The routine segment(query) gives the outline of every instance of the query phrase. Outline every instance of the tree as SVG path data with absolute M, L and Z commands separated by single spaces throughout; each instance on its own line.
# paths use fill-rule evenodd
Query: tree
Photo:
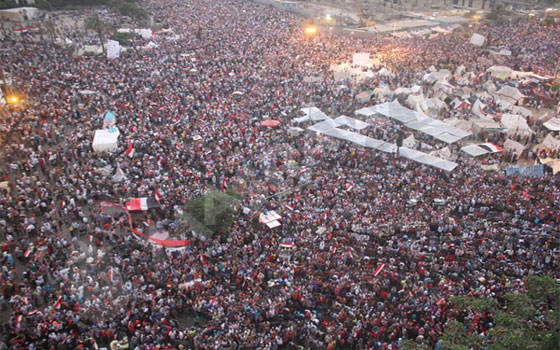
M 237 212 L 236 208 L 239 201 L 235 193 L 227 193 L 215 191 L 208 191 L 206 194 L 191 201 L 186 204 L 184 213 L 181 219 L 186 224 L 191 227 L 198 233 L 210 238 L 216 234 L 225 232 L 229 229 L 233 222 L 233 215 Z
M 100 18 L 98 14 L 93 14 L 86 19 L 85 26 L 86 29 L 95 31 L 98 35 L 101 45 L 103 52 L 105 52 L 104 41 L 104 37 L 105 25 L 104 21 Z

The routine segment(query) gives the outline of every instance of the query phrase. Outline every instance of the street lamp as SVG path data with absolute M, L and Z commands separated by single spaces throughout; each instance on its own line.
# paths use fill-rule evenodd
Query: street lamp
M 481 17 L 477 14 L 474 14 L 472 18 L 475 22 L 477 24 L 477 26 L 480 18 Z

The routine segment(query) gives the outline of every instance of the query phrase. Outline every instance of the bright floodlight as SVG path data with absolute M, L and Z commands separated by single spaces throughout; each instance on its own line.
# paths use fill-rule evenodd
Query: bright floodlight
M 312 35 L 316 33 L 317 32 L 317 28 L 313 26 L 309 26 L 304 29 L 304 33 L 308 35 Z

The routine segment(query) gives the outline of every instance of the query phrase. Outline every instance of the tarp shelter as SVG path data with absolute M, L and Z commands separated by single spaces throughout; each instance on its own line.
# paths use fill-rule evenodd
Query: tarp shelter
M 553 135 L 548 134 L 545 138 L 542 143 L 542 146 L 550 150 L 555 150 L 560 149 L 560 140 L 557 139 L 552 136 Z
M 128 211 L 145 211 L 152 208 L 156 208 L 160 206 L 156 199 L 152 197 L 144 197 L 142 198 L 132 198 L 126 203 L 126 207 Z
M 529 117 L 532 115 L 531 111 L 523 107 L 519 106 L 513 106 L 512 109 L 512 114 L 516 114 L 521 115 L 525 117 Z
M 483 118 L 488 114 L 484 111 L 487 106 L 481 102 L 481 101 L 477 99 L 473 104 L 471 110 L 473 114 L 479 117 Z
M 107 111 L 104 117 L 104 124 L 103 126 L 105 129 L 113 127 L 116 125 L 116 117 L 114 113 L 110 111 Z
M 490 153 L 489 151 L 474 144 L 473 144 L 465 146 L 461 148 L 461 152 L 462 151 L 473 157 L 478 157 L 476 156 L 484 155 Z
M 496 77 L 500 79 L 505 79 L 509 77 L 513 71 L 511 68 L 504 66 L 493 66 L 489 68 L 488 67 L 487 71 L 490 71 L 492 76 Z
M 560 118 L 552 118 L 543 124 L 546 128 L 552 131 L 560 131 Z
M 117 149 L 118 145 L 118 138 L 120 134 L 119 130 L 115 128 L 112 128 L 107 130 L 103 129 L 104 130 L 96 130 L 93 141 L 92 146 L 93 151 L 98 152 L 104 152 L 113 151 Z
M 371 125 L 367 123 L 357 119 L 352 118 L 345 116 L 341 116 L 333 120 L 338 126 L 342 126 L 344 125 L 357 130 L 361 130 Z
M 512 104 L 514 104 L 521 99 L 525 97 L 517 88 L 507 85 L 506 85 L 496 92 L 495 95 L 499 97 L 501 99 L 503 99 Z
M 481 46 L 483 45 L 485 40 L 486 40 L 486 37 L 481 35 L 477 33 L 474 33 L 471 38 L 470 43 L 477 46 Z
M 457 163 L 446 160 L 427 154 L 423 152 L 412 149 L 405 147 L 400 147 L 399 150 L 399 154 L 405 158 L 415 161 L 419 163 L 434 167 L 447 171 L 451 171 L 459 165 Z
M 372 95 L 371 93 L 366 92 L 362 92 L 356 96 L 356 101 L 357 99 L 359 103 L 364 103 L 370 100 Z
M 477 135 L 482 132 L 487 132 L 491 133 L 496 132 L 502 132 L 506 130 L 500 125 L 492 120 L 474 120 L 472 124 L 472 130 L 475 135 Z
M 508 131 L 509 134 L 520 135 L 526 135 L 534 133 L 529 127 L 524 117 L 520 115 L 506 114 L 502 114 L 501 122 Z
M 414 136 L 414 135 L 411 134 L 411 135 L 404 139 L 402 143 L 403 146 L 409 148 L 414 148 L 416 143 Z
M 516 155 L 520 155 L 524 151 L 526 147 L 518 142 L 515 141 L 510 139 L 507 139 L 504 144 L 504 149 L 511 152 Z
M 310 120 L 315 122 L 324 120 L 328 118 L 328 116 L 316 107 L 307 107 L 305 108 L 301 108 L 300 112 L 302 112 L 306 115 L 302 117 L 294 119 L 294 122 L 302 122 Z
M 412 94 L 408 96 L 407 101 L 406 101 L 409 106 L 418 112 L 424 113 L 428 112 L 428 106 L 423 96 L 424 95 L 412 95 Z
M 281 220 L 281 216 L 277 213 L 271 210 L 266 212 L 262 212 L 259 216 L 259 222 L 265 225 L 269 228 L 273 228 L 277 227 L 281 225 L 279 221 Z

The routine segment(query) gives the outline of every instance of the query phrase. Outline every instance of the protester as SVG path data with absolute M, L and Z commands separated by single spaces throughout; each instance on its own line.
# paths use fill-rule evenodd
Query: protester
M 0 56 L 17 89 L 27 95 L 30 105 L 21 110 L 5 110 L 4 160 L 0 173 L 7 186 L 0 190 L 0 225 L 3 233 L 1 300 L 3 344 L 9 349 L 100 348 L 145 350 L 162 349 L 396 349 L 405 338 L 434 346 L 453 316 L 447 308 L 452 295 L 499 296 L 510 291 L 522 291 L 525 277 L 544 272 L 559 279 L 559 178 L 547 172 L 540 178 L 508 177 L 502 172 L 481 172 L 480 163 L 451 146 L 459 166 L 450 173 L 306 131 L 298 133 L 290 129 L 301 108 L 314 105 L 332 116 L 353 115 L 362 105 L 354 97 L 369 86 L 409 87 L 416 83 L 431 91 L 421 79 L 431 66 L 453 70 L 462 64 L 477 77 L 468 83 L 474 91 L 482 91 L 483 83 L 505 84 L 486 71 L 496 60 L 465 40 L 463 29 L 435 37 L 391 38 L 381 35 L 366 39 L 332 35 L 304 36 L 295 15 L 241 0 L 204 1 L 149 0 L 141 4 L 169 31 L 153 34 L 157 48 L 143 49 L 149 40 L 140 39 L 116 60 L 98 56 L 71 56 L 49 41 L 4 41 Z M 508 43 L 525 53 L 506 62 L 509 66 L 550 76 L 558 59 L 560 26 L 545 28 L 534 22 L 518 21 L 502 26 L 481 26 L 480 31 L 495 47 Z M 186 203 L 208 191 L 230 189 L 240 192 L 242 208 L 229 231 L 209 239 L 193 236 L 180 215 Z M 382 65 L 392 68 L 393 76 L 342 84 L 334 80 L 329 64 L 349 61 L 354 53 L 364 51 L 385 54 Z M 119 148 L 113 152 L 97 153 L 92 150 L 93 133 L 102 129 L 105 112 L 112 111 L 121 134 Z M 154 197 L 157 189 L 160 208 L 130 215 L 118 208 L 131 198 Z M 131 233 L 131 226 L 147 235 L 164 232 L 171 239 L 191 242 L 180 249 L 165 249 Z M 385 121 L 365 130 L 365 134 L 388 141 L 405 132 L 403 125 Z M 265 210 L 281 214 L 281 226 L 270 230 L 255 219 Z M 528 120 L 538 135 L 518 140 L 531 147 L 544 135 L 541 120 Z M 97 35 L 68 27 L 74 39 L 95 44 Z M 531 105 L 537 106 L 541 90 L 520 87 Z M 471 118 L 470 111 L 446 111 L 444 117 Z M 492 155 L 486 162 L 507 162 L 511 154 Z M 429 137 L 413 133 L 422 143 L 443 146 Z M 278 128 L 262 128 L 264 119 L 281 121 Z M 106 21 L 119 25 L 121 17 L 105 12 Z M 191 327 L 180 321 L 186 313 L 196 319 Z M 477 332 L 485 332 L 492 326 L 479 321 Z M 503 144 L 506 136 L 495 134 L 490 141 Z M 317 83 L 304 82 L 307 76 L 322 76 Z M 393 48 L 405 49 L 405 54 L 391 54 Z M 495 101 L 487 100 L 490 109 L 498 111 Z M 369 104 L 390 99 L 376 96 Z M 119 168 L 123 177 L 113 181 Z

